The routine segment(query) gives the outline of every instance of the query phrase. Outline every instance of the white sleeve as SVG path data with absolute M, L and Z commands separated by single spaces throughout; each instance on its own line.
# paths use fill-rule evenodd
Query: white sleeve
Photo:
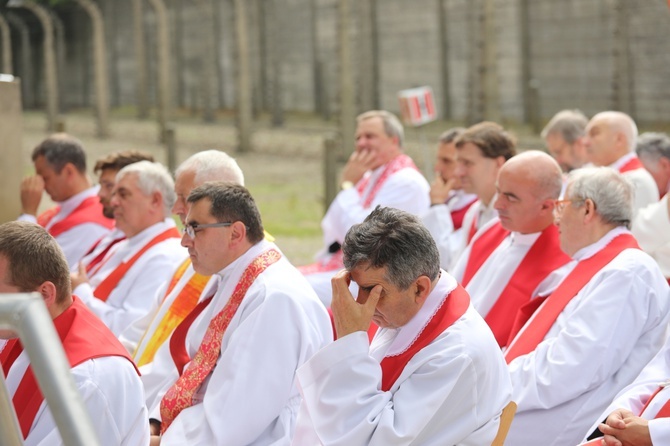
M 430 232 L 437 245 L 440 256 L 440 267 L 448 271 L 458 255 L 465 245 L 465 232 L 462 228 L 456 232 L 454 229 L 450 208 L 445 204 L 432 205 L 427 212 L 422 215 L 422 222 Z
M 658 418 L 653 420 L 649 420 L 649 428 L 650 434 L 652 441 L 652 446 L 657 446 L 670 445 L 670 418 Z
M 410 169 L 406 169 L 398 172 L 387 179 L 368 208 L 364 208 L 356 189 L 352 188 L 340 191 L 332 203 L 322 223 L 325 237 L 329 238 L 327 242 L 337 241 L 341 242 L 349 229 L 355 224 L 362 222 L 369 213 L 378 205 L 400 209 L 416 215 L 422 215 L 429 207 L 429 185 L 420 173 Z
M 637 240 L 641 248 L 648 253 L 653 256 L 656 250 L 670 242 L 670 217 L 668 214 L 668 193 L 660 201 L 649 205 L 638 212 L 633 222 L 631 231 Z
M 143 336 L 157 314 L 159 310 L 167 289 L 169 285 L 169 281 L 166 281 L 158 288 L 154 295 L 154 299 L 151 300 L 151 306 L 146 314 L 136 319 L 128 326 L 123 330 L 119 336 L 119 340 L 130 353 L 133 354 L 137 348 Z
M 580 298 L 588 285 L 568 304 L 576 307 L 569 315 L 561 314 L 557 320 L 560 328 L 556 336 L 551 336 L 541 342 L 533 352 L 514 359 L 509 365 L 513 388 L 513 400 L 518 404 L 518 412 L 555 407 L 600 386 L 627 361 L 639 339 L 647 329 L 644 322 L 651 317 L 660 318 L 663 312 L 660 308 L 654 308 L 652 301 L 661 300 L 648 282 L 650 277 L 640 277 L 640 271 L 613 269 L 594 276 L 597 281 L 597 292 L 592 292 L 585 298 Z

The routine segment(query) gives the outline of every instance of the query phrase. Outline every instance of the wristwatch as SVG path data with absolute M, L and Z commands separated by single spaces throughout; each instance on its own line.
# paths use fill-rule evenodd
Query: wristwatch
M 350 181 L 343 181 L 340 186 L 341 188 L 341 190 L 346 190 L 352 188 L 354 185 L 354 183 Z

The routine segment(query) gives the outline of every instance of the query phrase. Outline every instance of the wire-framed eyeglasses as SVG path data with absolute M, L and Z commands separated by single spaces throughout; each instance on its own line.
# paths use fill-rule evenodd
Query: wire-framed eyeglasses
M 201 224 L 195 223 L 189 223 L 185 225 L 183 229 L 183 233 L 187 235 L 192 239 L 194 239 L 197 233 L 200 229 L 211 228 L 224 227 L 228 227 L 232 225 L 232 222 L 222 222 L 220 223 Z

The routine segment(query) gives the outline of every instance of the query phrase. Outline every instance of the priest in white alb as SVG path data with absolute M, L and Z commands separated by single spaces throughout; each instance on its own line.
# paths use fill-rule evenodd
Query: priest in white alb
M 361 224 L 354 225 L 346 235 L 343 245 L 345 270 L 340 271 L 333 279 L 333 314 L 337 340 L 321 350 L 298 369 L 297 378 L 303 400 L 292 445 L 399 445 L 420 444 L 481 446 L 491 444 L 499 428 L 501 411 L 509 403 L 511 389 L 508 373 L 500 350 L 486 324 L 470 304 L 469 296 L 448 273 L 440 269 L 438 249 L 431 235 L 415 216 L 398 209 L 377 207 Z M 379 328 L 370 344 L 367 331 L 372 320 Z M 352 281 L 359 285 L 356 301 L 348 289 Z

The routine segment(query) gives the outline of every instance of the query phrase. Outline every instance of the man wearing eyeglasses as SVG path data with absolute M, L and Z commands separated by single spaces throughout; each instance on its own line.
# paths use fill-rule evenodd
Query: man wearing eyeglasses
M 174 330 L 199 302 L 207 297 L 215 281 L 208 276 L 196 273 L 191 264 L 191 259 L 187 258 L 172 270 L 171 276 L 153 293 L 152 306 L 145 316 L 136 320 L 121 333 L 120 340 L 133 355 L 133 358 L 142 371 L 147 403 L 150 406 L 156 395 L 155 383 L 162 380 L 160 371 L 147 366 L 152 362 L 157 350 L 167 341 Z M 225 181 L 244 185 L 244 175 L 236 161 L 224 152 L 217 150 L 206 150 L 194 154 L 182 163 L 176 170 L 174 188 L 176 199 L 172 208 L 172 213 L 178 216 L 184 226 L 188 208 L 187 198 L 193 188 L 209 181 Z
M 534 444 L 557 445 L 578 444 L 587 430 L 620 390 L 632 381 L 663 345 L 669 318 L 668 285 L 655 261 L 640 249 L 628 229 L 633 215 L 633 190 L 630 183 L 620 174 L 611 168 L 581 168 L 570 174 L 564 200 L 558 204 L 556 216 L 560 234 L 561 249 L 572 258 L 571 271 L 549 295 L 532 317 L 517 333 L 505 353 L 513 383 L 513 399 L 519 407 L 507 439 L 511 445 Z
M 103 321 L 117 337 L 133 321 L 145 315 L 151 307 L 152 301 L 151 297 L 160 286 L 169 279 L 171 273 L 178 264 L 183 261 L 185 254 L 179 243 L 180 234 L 170 216 L 170 210 L 175 198 L 173 181 L 164 166 L 146 160 L 125 166 L 117 175 L 110 204 L 113 209 L 116 226 L 128 238 L 112 247 L 100 263 L 88 272 L 82 266 L 78 272 L 72 274 L 72 283 L 74 291 Z
M 585 149 L 585 129 L 588 123 L 586 116 L 579 110 L 562 110 L 555 115 L 549 122 L 542 131 L 541 135 L 544 140 L 549 154 L 555 158 L 564 172 L 569 172 L 575 169 L 583 167 L 588 162 Z
M 554 202 L 559 196 L 562 188 L 562 172 L 556 161 L 544 152 L 536 151 L 526 151 L 508 160 L 499 171 L 496 183 L 497 194 L 493 205 L 499 216 L 486 225 L 477 233 L 460 258 L 453 271 L 454 275 L 470 294 L 474 306 L 486 320 L 502 348 L 508 344 L 510 334 L 517 319 L 526 320 L 537 307 L 539 301 L 535 297 L 562 277 L 562 268 L 570 260 L 560 249 L 558 231 L 554 224 L 553 212 Z
M 230 183 L 210 182 L 194 189 L 188 197 L 189 207 L 182 243 L 187 249 L 196 273 L 216 276 L 217 284 L 214 295 L 200 302 L 196 308 L 175 330 L 168 344 L 157 351 L 152 367 L 168 371 L 156 404 L 151 408 L 153 444 L 172 445 L 194 444 L 211 445 L 236 444 L 290 444 L 300 399 L 294 380 L 295 370 L 317 351 L 332 340 L 332 329 L 327 312 L 306 280 L 288 261 L 274 244 L 265 240 L 260 215 L 252 197 L 244 187 Z

